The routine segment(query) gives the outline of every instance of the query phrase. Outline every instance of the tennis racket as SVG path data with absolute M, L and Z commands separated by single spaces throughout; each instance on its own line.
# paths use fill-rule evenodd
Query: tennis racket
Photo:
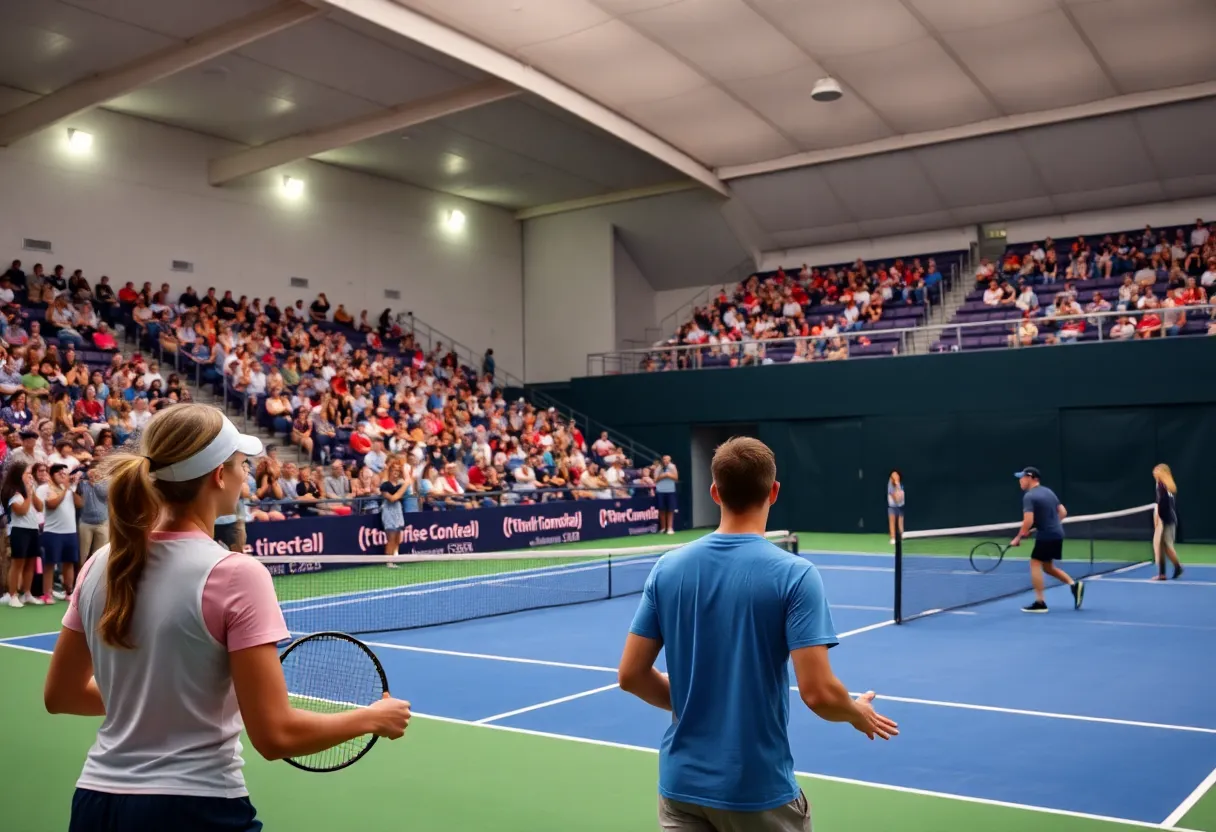
M 334 632 L 319 632 L 297 639 L 289 645 L 280 657 L 291 703 L 294 707 L 319 713 L 337 713 L 368 706 L 382 699 L 388 691 L 388 683 L 382 666 L 370 649 L 360 641 L 346 634 Z M 286 762 L 299 769 L 315 772 L 331 772 L 346 768 L 365 756 L 378 739 L 376 735 L 368 734 L 347 741 L 323 751 L 295 758 L 286 758 Z
M 1000 544 L 994 541 L 989 540 L 978 543 L 971 549 L 969 559 L 972 567 L 975 571 L 985 573 L 993 571 L 999 567 L 1009 546 Z

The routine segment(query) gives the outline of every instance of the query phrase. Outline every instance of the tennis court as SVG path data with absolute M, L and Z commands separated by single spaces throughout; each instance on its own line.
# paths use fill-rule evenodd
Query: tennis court
M 1151 567 L 1134 567 L 1093 579 L 1082 613 L 1070 610 L 1064 589 L 1049 589 L 1050 616 L 1020 615 L 1021 595 L 892 627 L 893 561 L 883 539 L 801 534 L 801 550 L 821 568 L 842 642 L 833 652 L 833 663 L 845 683 L 879 691 L 882 709 L 901 723 L 902 736 L 890 743 L 870 743 L 850 728 L 820 722 L 793 697 L 791 732 L 794 754 L 820 830 L 1044 829 L 1053 832 L 1169 827 L 1216 831 L 1216 795 L 1204 796 L 1216 779 L 1216 689 L 1216 548 L 1179 547 L 1189 569 L 1181 580 L 1150 584 Z M 665 727 L 665 716 L 615 688 L 615 665 L 638 597 L 628 596 L 364 636 L 382 661 L 395 694 L 410 699 L 417 714 L 404 741 L 378 744 L 364 761 L 333 775 L 312 775 L 246 753 L 249 785 L 268 829 L 654 830 L 656 745 Z M 0 611 L 0 710 L 7 725 L 0 774 L 7 800 L 5 829 L 27 832 L 65 828 L 70 792 L 96 725 L 94 720 L 47 716 L 41 708 L 41 685 L 61 608 Z M 519 583 L 480 576 L 422 581 L 396 576 L 352 599 L 301 590 L 285 607 L 293 630 L 310 623 L 301 607 L 344 600 L 361 609 L 416 599 L 418 590 L 457 600 L 474 585 L 497 594 L 520 592 Z M 571 592 L 601 565 L 595 558 L 570 558 L 547 575 L 543 566 L 524 567 Z M 942 575 L 965 574 L 966 559 L 939 559 Z

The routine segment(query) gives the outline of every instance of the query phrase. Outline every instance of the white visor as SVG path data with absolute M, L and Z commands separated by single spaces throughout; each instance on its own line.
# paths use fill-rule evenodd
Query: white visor
M 207 474 L 224 464 L 235 453 L 240 452 L 249 457 L 260 456 L 264 451 L 262 440 L 254 436 L 242 434 L 225 415 L 221 430 L 207 446 L 194 455 L 173 464 L 153 469 L 152 474 L 158 480 L 168 482 L 184 482 L 194 480 Z

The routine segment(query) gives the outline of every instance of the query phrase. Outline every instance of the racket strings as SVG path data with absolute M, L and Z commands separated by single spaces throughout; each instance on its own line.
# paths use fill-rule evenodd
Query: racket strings
M 363 646 L 351 639 L 337 635 L 318 634 L 303 640 L 282 656 L 282 664 L 292 707 L 322 714 L 337 714 L 368 706 L 382 698 L 385 690 L 379 668 Z M 332 771 L 350 764 L 362 756 L 375 740 L 375 735 L 367 734 L 315 753 L 292 758 L 289 762 L 311 771 Z

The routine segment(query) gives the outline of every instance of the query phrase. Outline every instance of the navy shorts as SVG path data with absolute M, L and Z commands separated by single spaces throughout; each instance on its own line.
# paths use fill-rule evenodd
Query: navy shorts
M 79 539 L 77 533 L 53 533 L 43 532 L 41 538 L 44 565 L 61 564 L 75 564 L 79 562 Z
M 41 534 L 38 529 L 18 527 L 11 527 L 9 531 L 10 551 L 10 557 L 15 560 L 33 559 L 39 557 L 40 553 L 39 539 Z
M 1062 558 L 1063 540 L 1036 540 L 1034 548 L 1031 555 L 1032 559 L 1045 562 L 1057 560 Z
M 77 788 L 73 797 L 69 832 L 134 832 L 138 830 L 172 830 L 176 832 L 259 832 L 263 827 L 249 798 L 226 798 L 147 794 L 112 794 Z
M 657 509 L 662 512 L 672 512 L 678 510 L 677 494 L 674 492 L 657 492 Z
M 889 516 L 898 518 L 903 516 L 904 511 L 903 507 L 899 506 L 888 506 L 888 514 Z

